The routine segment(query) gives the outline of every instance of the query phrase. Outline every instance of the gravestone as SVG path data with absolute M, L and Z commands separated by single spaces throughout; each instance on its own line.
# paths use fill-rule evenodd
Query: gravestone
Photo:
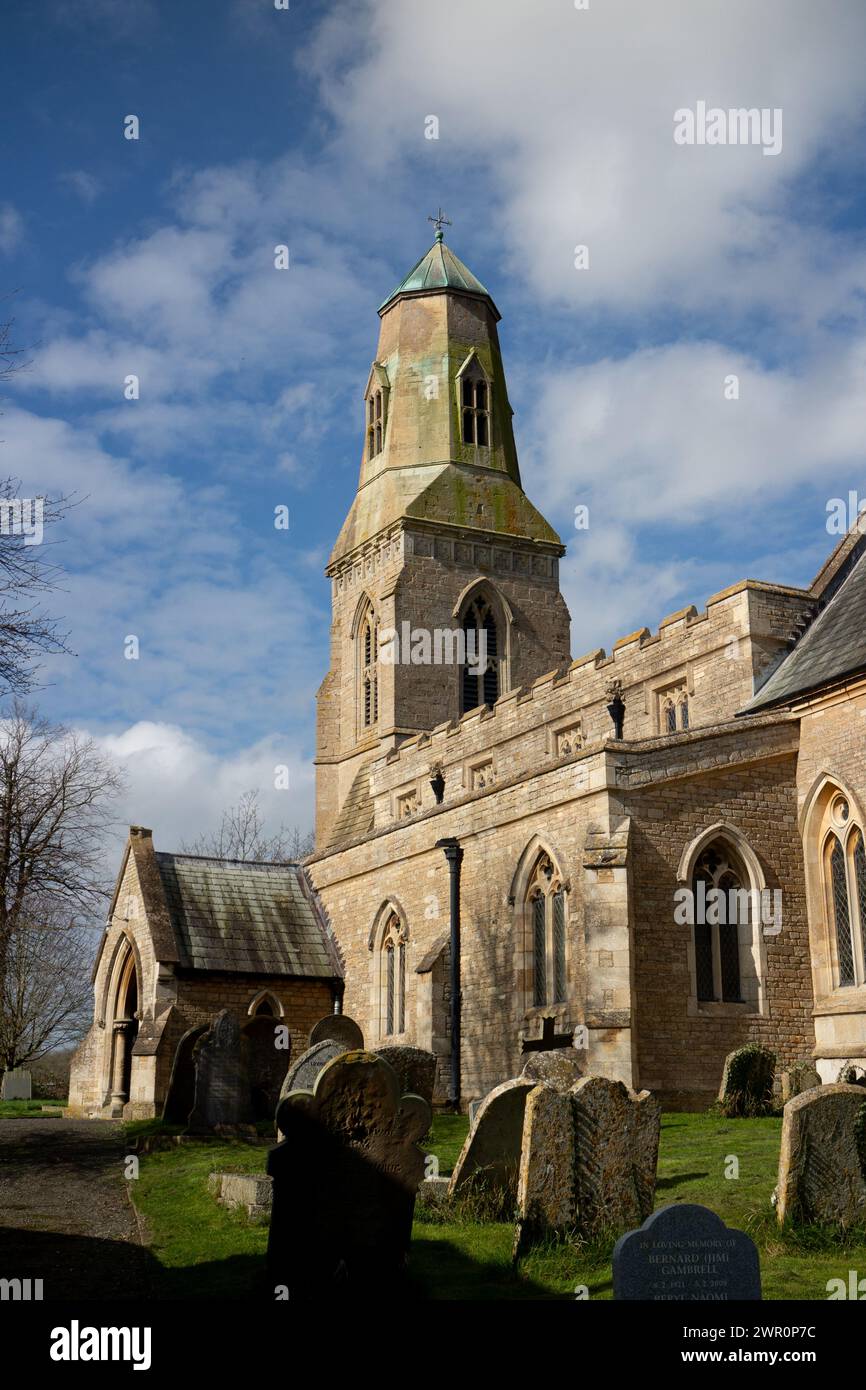
M 481 1103 L 474 1124 L 463 1146 L 450 1182 L 449 1197 L 471 1190 L 482 1190 L 500 1195 L 505 1203 L 516 1199 L 526 1101 L 536 1083 L 522 1077 L 510 1080 L 493 1089 Z
M 757 1301 L 761 1299 L 760 1269 L 757 1249 L 753 1241 L 741 1231 L 729 1228 L 714 1212 L 698 1204 L 679 1203 L 656 1210 L 639 1228 L 620 1237 L 613 1251 L 614 1299 L 619 1300 L 679 1301 Z
M 812 1064 L 802 1060 L 789 1069 L 781 1073 L 780 1083 L 781 1099 L 783 1105 L 801 1093 L 818 1087 L 822 1084 L 820 1075 Z
M 846 1228 L 866 1218 L 866 1183 L 861 1140 L 865 1099 L 862 1087 L 832 1082 L 797 1096 L 784 1106 L 776 1205 L 777 1217 L 780 1224 L 787 1220 L 797 1224 L 821 1222 Z
M 569 1089 L 586 1074 L 587 1066 L 587 1054 L 572 1048 L 568 1049 L 563 1048 L 531 1053 L 522 1070 L 522 1076 L 537 1082 L 544 1082 L 559 1090 L 565 1091 Z
M 238 1020 L 229 1010 L 222 1010 L 216 1017 L 212 1025 L 196 1042 L 193 1049 L 195 1068 L 195 1101 L 189 1117 L 188 1133 L 229 1132 L 250 1126 L 254 1118 L 250 1095 L 249 1079 Z
M 279 1115 L 280 1106 L 287 1095 L 296 1090 L 312 1090 L 319 1074 L 328 1063 L 347 1051 L 340 1042 L 332 1040 L 325 1040 L 316 1044 L 301 1054 L 289 1068 L 281 1085 L 275 1116 L 278 1140 L 280 1138 Z
M 776 1058 L 772 1051 L 757 1044 L 751 1043 L 732 1051 L 725 1059 L 718 1101 L 725 1115 L 729 1118 L 763 1115 L 772 1112 L 772 1097 Z
M 359 1296 L 385 1298 L 401 1290 L 405 1276 L 416 1192 L 424 1174 L 425 1156 L 418 1144 L 431 1125 L 431 1108 L 421 1097 L 401 1094 L 398 1075 L 381 1056 L 356 1049 L 336 1057 L 318 1074 L 313 1091 L 293 1091 L 280 1104 L 280 1123 L 286 1138 L 268 1153 L 268 1172 L 273 1179 L 273 1206 L 268 1248 L 269 1281 L 275 1287 L 285 1288 L 291 1301 Z
M 32 1080 L 30 1071 L 19 1069 L 12 1069 L 4 1072 L 0 1089 L 0 1099 L 5 1101 L 18 1100 L 32 1100 Z
M 610 1231 L 621 1231 L 646 1219 L 653 1210 L 660 1130 L 660 1104 L 649 1092 L 634 1093 L 621 1082 L 602 1077 L 587 1077 L 578 1082 L 568 1094 L 574 1108 L 575 1196 L 575 1226 L 583 1236 L 590 1237 Z
M 861 1065 L 850 1061 L 845 1063 L 838 1073 L 837 1080 L 840 1083 L 859 1086 L 866 1087 L 866 1069 Z
M 253 1112 L 257 1120 L 268 1120 L 274 1115 L 290 1056 L 290 1048 L 277 1047 L 287 1033 L 286 1025 L 273 1016 L 259 1015 L 250 1020 L 244 1027 L 242 1035 L 245 1048 Z
M 318 1021 L 313 1027 L 309 1035 L 308 1046 L 310 1048 L 323 1041 L 332 1041 L 343 1043 L 343 1051 L 364 1049 L 364 1040 L 362 1030 L 355 1020 L 345 1014 L 329 1014 Z
M 173 1060 L 169 1083 L 163 1108 L 162 1119 L 165 1123 L 186 1126 L 195 1102 L 195 1065 L 193 1054 L 196 1042 L 207 1031 L 208 1025 L 198 1025 L 185 1032 L 178 1043 Z
M 546 1084 L 537 1084 L 529 1094 L 526 1103 L 517 1191 L 518 1218 L 513 1251 L 515 1260 L 534 1241 L 550 1232 L 565 1232 L 575 1226 L 575 1136 L 573 1097 Z
M 414 1046 L 392 1045 L 383 1045 L 373 1048 L 375 1054 L 384 1058 L 393 1068 L 398 1076 L 402 1092 L 419 1095 L 432 1105 L 436 1068 L 436 1057 L 433 1053 Z

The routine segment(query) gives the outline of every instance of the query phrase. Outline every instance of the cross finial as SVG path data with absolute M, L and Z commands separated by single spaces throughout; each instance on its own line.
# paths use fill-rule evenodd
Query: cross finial
M 452 225 L 452 221 L 445 216 L 440 206 L 436 216 L 428 216 L 427 220 L 433 223 L 436 228 L 436 240 L 440 242 L 443 240 L 443 225 Z

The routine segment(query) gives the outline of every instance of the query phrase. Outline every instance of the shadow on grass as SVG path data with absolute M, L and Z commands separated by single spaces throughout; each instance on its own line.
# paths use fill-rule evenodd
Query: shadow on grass
M 127 1299 L 147 1299 L 153 1297 L 160 1267 L 147 1248 L 132 1243 L 56 1232 L 0 1227 L 0 1245 L 4 1279 L 39 1279 L 43 1281 L 42 1297 L 44 1301 Z
M 472 1258 L 450 1241 L 415 1236 L 412 1241 L 410 1280 L 414 1295 L 418 1299 L 473 1301 L 530 1300 L 561 1301 L 569 1299 L 572 1295 L 554 1292 L 499 1261 L 487 1262 Z
M 683 1183 L 708 1178 L 710 1175 L 708 1171 L 702 1171 L 698 1172 L 690 1172 L 678 1173 L 672 1176 L 656 1180 L 656 1190 L 676 1187 Z

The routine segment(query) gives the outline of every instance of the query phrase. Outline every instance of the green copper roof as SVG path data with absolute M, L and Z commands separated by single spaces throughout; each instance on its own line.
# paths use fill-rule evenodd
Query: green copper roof
M 400 294 L 415 294 L 447 289 L 452 289 L 474 295 L 483 296 L 489 300 L 498 317 L 498 312 L 487 289 L 445 244 L 439 233 L 434 245 L 417 263 L 403 280 L 379 307 L 379 314 Z

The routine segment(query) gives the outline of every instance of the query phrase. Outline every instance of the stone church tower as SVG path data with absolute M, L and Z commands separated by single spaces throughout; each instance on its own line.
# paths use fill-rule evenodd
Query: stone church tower
M 365 432 L 358 491 L 329 560 L 333 608 L 330 669 L 318 693 L 316 849 L 370 829 L 364 783 L 369 763 L 411 737 L 497 699 L 504 691 L 524 686 L 569 659 L 569 615 L 558 588 L 558 561 L 565 547 L 522 490 L 497 329 L 500 316 L 488 291 L 446 246 L 440 229 L 433 246 L 380 307 L 381 330 L 364 397 Z M 458 663 L 455 639 L 444 639 L 436 661 L 434 633 L 473 634 L 484 631 L 487 669 Z M 390 652 L 380 649 L 383 637 L 396 632 Z

